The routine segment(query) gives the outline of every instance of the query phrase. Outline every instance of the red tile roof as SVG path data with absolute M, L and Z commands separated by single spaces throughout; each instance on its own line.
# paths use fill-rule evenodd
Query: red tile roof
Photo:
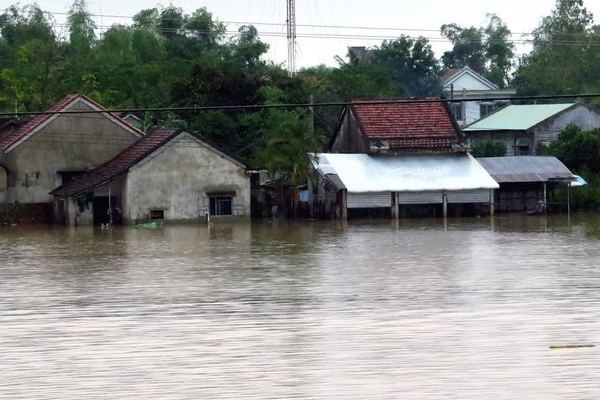
M 39 127 L 48 121 L 56 117 L 58 114 L 41 114 L 22 125 L 17 129 L 7 131 L 0 133 L 0 151 L 6 151 L 33 132 Z M 82 99 L 90 103 L 95 110 L 106 110 L 104 107 L 85 96 L 81 94 L 71 94 L 66 96 L 46 111 L 53 113 L 63 111 L 78 100 Z M 143 137 L 144 133 L 115 114 L 110 112 L 105 114 L 124 126 L 138 136 Z
M 451 79 L 452 78 L 457 74 L 463 70 L 463 68 L 449 68 L 442 76 L 442 83 L 444 83 Z
M 460 142 L 460 131 L 454 121 L 446 104 L 442 101 L 430 101 L 425 102 L 401 102 L 385 104 L 352 104 L 352 110 L 359 123 L 362 132 L 369 140 L 387 140 L 391 150 L 408 150 L 415 151 L 422 150 L 429 151 L 450 150 L 453 145 Z
M 64 198 L 85 194 L 90 192 L 99 187 L 128 172 L 130 168 L 161 147 L 172 139 L 182 131 L 178 129 L 164 128 L 160 128 L 155 130 L 151 133 L 129 147 L 112 159 L 104 164 L 68 182 L 51 192 L 50 194 Z

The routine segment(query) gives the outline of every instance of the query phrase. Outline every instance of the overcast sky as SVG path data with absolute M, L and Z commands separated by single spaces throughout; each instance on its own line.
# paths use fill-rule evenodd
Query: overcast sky
M 380 43 L 382 37 L 396 36 L 402 33 L 425 36 L 433 39 L 432 44 L 438 56 L 449 47 L 439 36 L 439 28 L 442 24 L 455 22 L 461 25 L 481 25 L 485 23 L 487 14 L 495 13 L 505 21 L 513 32 L 529 32 L 537 26 L 543 16 L 548 15 L 556 0 L 464 0 L 458 1 L 434 0 L 296 0 L 298 34 L 313 34 L 331 37 L 306 38 L 298 37 L 297 62 L 300 67 L 323 63 L 334 66 L 334 55 L 345 56 L 348 46 L 372 46 Z M 286 0 L 174 0 L 170 3 L 189 12 L 200 7 L 206 7 L 218 19 L 225 22 L 273 23 L 278 25 L 256 25 L 259 31 L 264 33 L 263 40 L 270 44 L 269 59 L 282 64 L 287 60 L 287 41 L 285 37 Z M 87 0 L 91 14 L 104 15 L 95 18 L 98 25 L 106 26 L 116 22 L 127 23 L 131 20 L 108 17 L 112 15 L 131 16 L 142 9 L 154 7 L 159 3 L 149 0 Z M 73 0 L 37 0 L 38 4 L 46 11 L 67 12 Z M 374 28 L 394 28 L 399 30 L 350 29 L 300 26 L 303 25 L 356 26 Z M 600 18 L 600 1 L 586 0 L 586 7 Z M 55 15 L 58 22 L 64 22 L 64 15 Z M 527 51 L 527 46 L 519 45 L 519 52 Z M 229 29 L 236 30 L 238 25 L 229 23 Z M 10 5 L 12 1 L 0 0 L 0 4 Z M 165 1 L 161 4 L 171 4 Z M 21 4 L 28 2 L 21 0 Z M 364 36 L 377 36 L 370 38 Z

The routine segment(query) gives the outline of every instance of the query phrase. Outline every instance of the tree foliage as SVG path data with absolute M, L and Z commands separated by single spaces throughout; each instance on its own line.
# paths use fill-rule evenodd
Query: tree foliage
M 445 52 L 442 57 L 442 63 L 445 68 L 459 68 L 466 66 L 481 74 L 502 88 L 510 84 L 510 75 L 514 62 L 514 44 L 511 40 L 511 32 L 502 19 L 492 13 L 488 18 L 488 23 L 486 27 L 463 27 L 453 23 L 442 25 L 441 34 L 452 42 L 452 50 Z
M 506 155 L 507 151 L 506 145 L 503 141 L 495 140 L 488 140 L 486 141 L 478 142 L 472 145 L 472 155 L 476 157 L 502 157 Z
M 558 94 L 586 92 L 600 88 L 600 65 L 597 60 L 598 48 L 600 44 L 600 27 L 593 25 L 593 15 L 586 9 L 582 0 L 557 0 L 551 15 L 545 17 L 539 27 L 533 32 L 534 38 L 534 47 L 532 52 L 524 56 L 517 71 L 514 83 L 520 93 L 525 94 Z
M 548 153 L 557 157 L 569 167 L 575 170 L 588 170 L 596 173 L 600 173 L 600 129 L 595 129 L 591 131 L 583 131 L 577 126 L 572 124 L 567 127 L 559 136 L 558 140 L 550 144 L 548 149 Z
M 204 7 L 188 13 L 173 5 L 139 10 L 130 25 L 113 25 L 100 35 L 84 0 L 75 0 L 68 14 L 65 29 L 59 29 L 50 15 L 35 5 L 7 7 L 0 17 L 0 111 L 35 111 L 46 108 L 68 93 L 80 92 L 111 108 L 177 107 L 215 105 L 259 104 L 271 102 L 297 103 L 318 102 L 336 102 L 360 99 L 436 96 L 440 95 L 440 73 L 442 69 L 468 65 L 502 87 L 513 82 L 521 93 L 568 93 L 600 90 L 600 65 L 597 61 L 597 50 L 600 45 L 600 30 L 581 0 L 557 0 L 555 8 L 534 33 L 534 50 L 519 61 L 514 80 L 514 46 L 509 28 L 498 16 L 490 15 L 484 27 L 464 27 L 452 23 L 442 26 L 442 34 L 452 42 L 452 49 L 437 59 L 427 38 L 403 36 L 360 51 L 352 51 L 333 68 L 322 65 L 304 69 L 291 78 L 281 66 L 264 60 L 269 46 L 261 40 L 255 27 L 243 25 L 235 36 Z M 183 127 L 247 162 L 268 165 L 291 181 L 295 181 L 293 170 L 309 148 L 319 150 L 333 130 L 341 108 L 329 107 L 310 113 L 306 110 L 279 111 L 221 110 L 200 113 L 194 112 L 145 113 L 144 127 L 167 125 Z M 286 155 L 287 165 L 279 165 L 274 148 Z

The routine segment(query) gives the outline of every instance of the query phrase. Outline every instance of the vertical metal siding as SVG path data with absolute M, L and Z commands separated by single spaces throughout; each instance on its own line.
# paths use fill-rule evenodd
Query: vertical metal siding
M 442 191 L 423 191 L 419 192 L 399 192 L 399 204 L 441 204 L 443 200 L 442 199 Z
M 447 192 L 448 203 L 490 203 L 490 190 L 486 189 L 482 189 L 480 190 L 451 191 Z
M 370 208 L 391 207 L 391 192 L 378 192 L 376 193 L 348 193 L 347 198 L 347 208 Z

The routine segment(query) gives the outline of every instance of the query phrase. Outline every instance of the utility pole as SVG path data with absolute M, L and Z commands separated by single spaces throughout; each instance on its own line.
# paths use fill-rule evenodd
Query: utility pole
M 288 73 L 290 77 L 294 75 L 296 71 L 296 27 L 295 4 L 295 0 L 287 0 L 287 18 L 286 22 L 287 26 L 288 53 Z

